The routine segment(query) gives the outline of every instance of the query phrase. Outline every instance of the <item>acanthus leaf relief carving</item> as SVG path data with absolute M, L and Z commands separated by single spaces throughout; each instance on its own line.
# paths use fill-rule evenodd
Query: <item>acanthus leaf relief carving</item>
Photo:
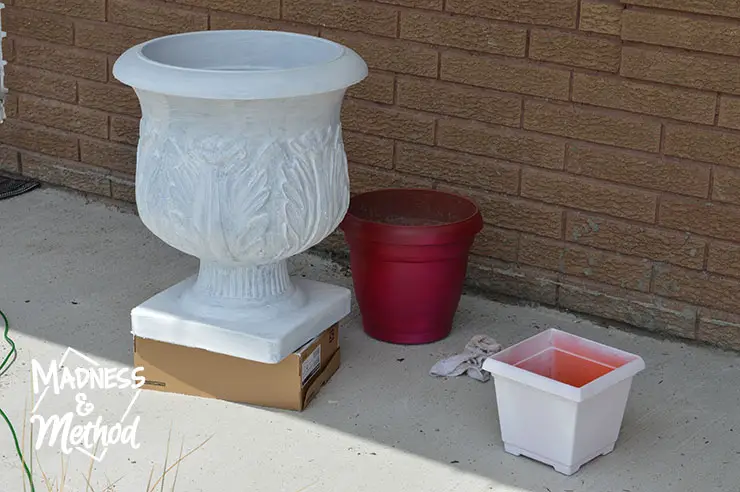
M 235 265 L 257 265 L 271 263 L 297 254 L 318 243 L 336 228 L 348 206 L 349 184 L 340 126 L 336 124 L 310 130 L 295 137 L 279 139 L 250 138 L 248 133 L 233 128 L 219 129 L 195 123 L 186 131 L 179 124 L 145 117 L 142 127 L 137 174 L 137 199 L 142 218 L 151 230 L 170 245 L 202 259 Z
M 136 185 L 137 189 L 137 204 L 140 216 L 149 229 L 170 245 L 196 257 L 200 248 L 196 236 L 192 234 L 191 217 L 184 205 L 192 200 L 195 194 L 198 171 L 196 163 L 181 158 L 181 152 L 170 136 L 167 122 L 156 118 L 142 118 L 137 159 Z
M 291 162 L 282 168 L 282 188 L 286 201 L 284 221 L 288 248 L 287 255 L 292 256 L 320 242 L 338 225 L 337 218 L 341 220 L 347 206 L 345 196 L 348 196 L 348 181 L 345 168 L 344 177 L 335 170 L 338 161 L 345 161 L 344 150 L 341 144 L 341 127 L 338 125 L 314 130 L 287 142 Z

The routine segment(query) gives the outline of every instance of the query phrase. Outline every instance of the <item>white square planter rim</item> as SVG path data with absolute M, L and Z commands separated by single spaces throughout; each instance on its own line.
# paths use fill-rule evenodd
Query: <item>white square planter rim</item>
M 626 379 L 630 378 L 645 368 L 644 360 L 637 355 L 624 351 L 554 328 L 550 328 L 534 336 L 517 343 L 490 357 L 484 361 L 483 369 L 498 377 L 503 377 L 557 396 L 576 402 L 581 402 L 597 395 L 603 391 Z M 532 372 L 502 361 L 512 351 L 526 343 L 531 343 L 536 340 L 547 339 L 548 347 L 537 353 L 531 355 L 527 359 L 534 357 L 554 346 L 549 344 L 555 334 L 578 341 L 588 346 L 620 356 L 630 361 L 621 366 L 614 369 L 579 388 Z M 578 358 L 590 360 L 586 357 L 570 353 Z M 609 365 L 596 361 L 591 361 L 603 365 Z
M 352 49 L 326 39 L 303 34 L 278 31 L 252 30 L 213 30 L 182 33 L 156 38 L 130 48 L 119 57 L 114 66 L 113 75 L 123 83 L 137 89 L 173 96 L 226 100 L 258 100 L 288 98 L 325 93 L 344 89 L 363 80 L 367 75 L 367 65 Z M 282 67 L 270 66 L 263 63 L 249 64 L 250 57 L 255 60 L 280 60 L 288 65 Z M 233 49 L 244 44 L 250 49 Z

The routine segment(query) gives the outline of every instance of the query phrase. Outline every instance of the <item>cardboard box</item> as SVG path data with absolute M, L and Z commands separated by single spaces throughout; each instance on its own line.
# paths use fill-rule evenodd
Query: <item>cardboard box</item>
M 336 324 L 277 364 L 267 364 L 183 346 L 138 337 L 134 337 L 134 367 L 144 367 L 141 373 L 147 381 L 142 388 L 166 392 L 177 393 L 293 410 L 303 410 L 336 371 L 340 363 L 340 352 L 338 340 L 338 324 Z

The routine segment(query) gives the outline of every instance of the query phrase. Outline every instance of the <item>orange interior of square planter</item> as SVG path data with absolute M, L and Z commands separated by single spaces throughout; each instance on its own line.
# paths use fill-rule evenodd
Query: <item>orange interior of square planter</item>
M 560 382 L 576 387 L 581 387 L 593 381 L 615 369 L 614 367 L 591 360 L 551 347 L 532 357 L 516 364 L 517 367 Z

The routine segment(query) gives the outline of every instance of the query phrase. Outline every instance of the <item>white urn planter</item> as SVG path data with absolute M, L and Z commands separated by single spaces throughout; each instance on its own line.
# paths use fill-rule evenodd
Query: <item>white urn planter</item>
M 347 289 L 289 276 L 285 260 L 319 243 L 338 226 L 349 204 L 349 183 L 339 113 L 346 88 L 367 77 L 367 65 L 354 51 L 330 41 L 305 35 L 270 31 L 205 31 L 168 36 L 145 42 L 126 51 L 115 63 L 113 75 L 136 90 L 142 110 L 136 177 L 136 202 L 142 222 L 165 243 L 200 259 L 199 273 L 157 295 L 131 311 L 134 335 L 264 362 L 278 362 L 350 312 L 350 293 Z

